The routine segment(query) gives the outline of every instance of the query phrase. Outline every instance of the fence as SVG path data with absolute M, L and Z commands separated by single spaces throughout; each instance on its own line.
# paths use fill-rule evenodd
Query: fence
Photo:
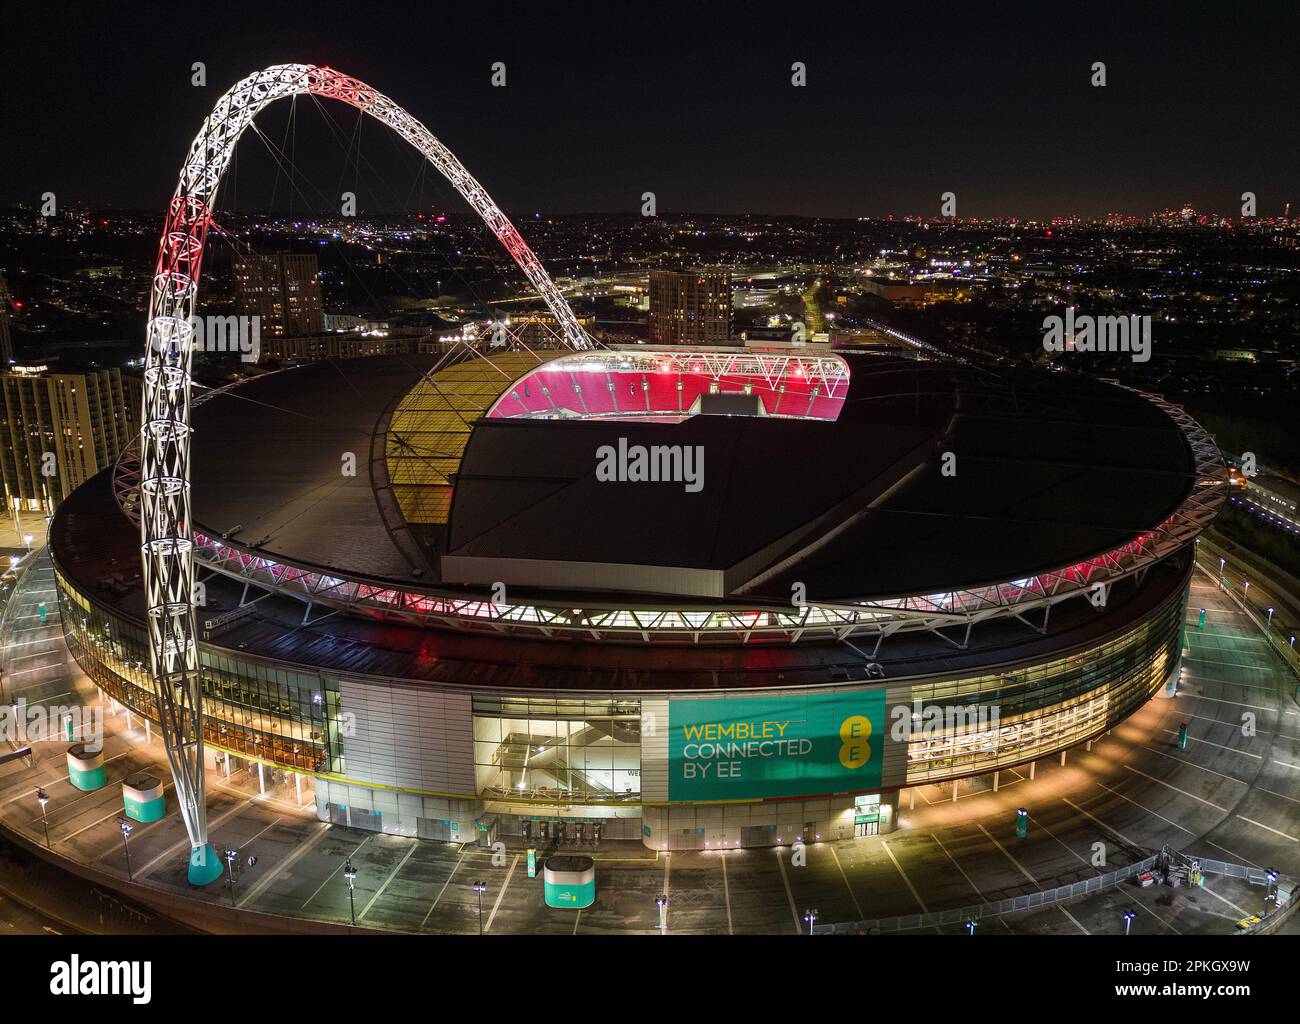
M 956 909 L 882 919 L 813 926 L 813 934 L 853 935 L 858 934 L 887 934 L 928 929 L 945 925 L 960 925 L 970 921 L 1030 910 L 1098 892 L 1130 879 L 1143 872 L 1153 870 L 1168 853 L 1162 852 L 1117 870 L 1051 889 L 1017 896 L 995 902 L 976 904 Z M 1198 860 L 1202 872 L 1243 879 L 1252 885 L 1268 885 L 1268 876 L 1265 870 L 1210 859 L 1194 858 L 1173 854 L 1179 861 Z M 1263 933 L 1277 927 L 1283 914 L 1288 916 L 1300 903 L 1300 894 L 1292 881 L 1290 900 L 1258 925 L 1242 930 L 1246 934 Z

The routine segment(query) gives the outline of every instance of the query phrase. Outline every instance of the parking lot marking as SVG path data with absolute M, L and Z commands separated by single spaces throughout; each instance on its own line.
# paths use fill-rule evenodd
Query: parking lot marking
M 936 833 L 931 832 L 930 836 L 945 854 L 982 902 L 987 903 L 988 901 L 970 877 L 943 843 L 938 837 Z
M 252 902 L 259 896 L 285 871 L 309 852 L 331 827 L 327 822 L 318 822 L 314 834 L 301 843 L 270 872 L 265 876 L 237 902 L 240 907 Z
M 795 927 L 796 934 L 801 934 L 802 930 L 785 867 L 783 852 L 779 847 L 777 853 L 778 865 Z
M 721 858 L 724 887 L 724 897 L 726 906 L 728 934 L 734 934 L 731 907 L 729 895 L 729 885 L 727 871 L 727 864 L 728 856 L 725 850 Z
M 370 909 L 383 893 L 402 868 L 418 848 L 418 841 L 411 841 L 409 849 L 383 883 L 367 903 L 358 916 L 358 921 L 362 920 Z
M 987 829 L 983 824 L 979 823 L 979 828 L 987 837 L 1036 888 L 1041 892 L 1043 887 L 1038 881 Z M 1057 904 L 1057 909 L 1078 928 L 1085 935 L 1091 934 L 1065 907 Z
M 320 893 L 335 875 L 341 872 L 352 856 L 356 855 L 369 840 L 379 833 L 372 833 L 365 837 L 337 867 L 330 871 L 321 884 L 303 904 L 300 909 L 305 909 Z
M 1243 918 L 1251 916 L 1251 913 L 1239 907 L 1218 893 L 1208 886 L 1203 886 L 1201 890 L 1219 900 L 1232 909 Z
M 1062 797 L 1063 802 L 1098 825 L 1120 839 L 1122 843 L 1131 847 L 1137 847 L 1141 844 L 1134 843 L 1120 832 L 1097 817 L 1066 798 Z M 1122 794 L 1115 793 L 1115 795 L 1122 796 Z M 1108 790 L 1114 794 L 1113 790 Z
M 450 884 L 454 876 L 464 859 L 469 849 L 469 844 L 464 844 L 461 848 L 460 856 L 457 860 L 451 872 L 422 920 L 419 930 L 423 931 L 429 918 L 438 904 L 442 896 Z
M 165 859 L 173 856 L 182 849 L 189 848 L 190 842 L 188 837 L 174 844 L 149 862 L 141 869 L 135 872 L 136 879 L 143 878 L 150 874 L 157 865 Z M 210 822 L 208 826 L 210 834 L 226 821 L 252 804 L 252 800 L 245 800 L 215 820 Z
M 485 934 L 490 931 L 499 906 L 509 885 L 516 867 L 520 859 L 521 855 L 517 853 L 512 861 L 503 884 L 493 905 L 484 929 Z
M 1229 809 L 1174 786 L 1128 765 L 1122 765 L 1125 769 L 1140 775 L 1152 781 L 1165 786 L 1174 791 L 1212 807 L 1224 813 L 1229 813 Z
M 1100 874 L 1104 873 L 1058 837 L 1041 821 L 1035 818 L 1030 818 L 1034 823 L 1084 865 L 1091 867 Z M 1165 921 L 1151 909 L 1122 887 L 1115 887 L 1117 891 L 1131 902 L 1138 905 L 1153 917 L 1162 926 L 1176 934 L 1182 934 L 1177 928 Z
M 853 889 L 838 857 L 833 842 L 830 849 L 837 868 L 849 892 L 858 915 L 859 920 L 865 919 L 863 913 Z
M 928 908 L 891 849 L 887 841 L 882 839 L 881 844 L 893 864 L 906 884 L 924 913 L 928 913 Z
M 1140 743 L 1141 748 L 1150 752 L 1175 761 L 1179 763 L 1217 776 L 1226 780 L 1249 786 L 1249 780 L 1240 779 L 1203 766 L 1187 759 L 1178 757 L 1166 751 Z M 1172 730 L 1160 730 L 1175 735 Z M 1238 752 L 1234 748 L 1222 748 Z M 1261 755 L 1247 755 L 1259 757 Z M 1195 740 L 1192 736 L 1188 738 Z
M 1244 816 L 1237 814 L 1236 817 L 1260 828 L 1264 829 L 1292 842 L 1300 842 L 1297 838 L 1286 833 Z
M 1191 835 L 1197 834 L 1192 830 L 1187 828 L 1172 820 L 1165 817 L 1141 804 L 1122 793 L 1100 782 L 1095 782 L 1099 787 L 1142 810 L 1147 814 L 1159 818 L 1166 823 Z
M 1180 689 L 1180 693 L 1184 693 L 1197 699 L 1203 700 L 1256 710 L 1265 711 L 1276 711 L 1276 708 L 1242 703 L 1241 702 L 1211 697 L 1192 691 L 1184 691 Z
M 1227 854 L 1237 862 L 1250 867 L 1260 867 L 1256 863 L 1216 843 L 1206 840 L 1206 845 L 1211 846 Z

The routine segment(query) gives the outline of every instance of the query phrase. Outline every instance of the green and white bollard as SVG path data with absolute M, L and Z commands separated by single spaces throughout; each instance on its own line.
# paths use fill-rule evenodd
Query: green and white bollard
M 165 804 L 162 781 L 146 772 L 139 772 L 123 780 L 122 787 L 125 813 L 128 818 L 141 823 L 147 823 L 159 820 L 165 815 Z
M 88 752 L 84 743 L 76 743 L 67 750 L 67 763 L 70 781 L 77 788 L 83 791 L 92 791 L 105 786 L 106 774 L 104 767 L 104 759 L 102 751 Z

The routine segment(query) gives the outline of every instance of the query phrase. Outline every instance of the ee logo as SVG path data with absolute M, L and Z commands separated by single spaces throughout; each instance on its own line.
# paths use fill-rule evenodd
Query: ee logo
M 872 729 L 870 720 L 866 716 L 854 715 L 845 719 L 841 724 L 839 734 L 842 744 L 839 751 L 839 762 L 847 769 L 862 768 L 871 758 L 871 747 L 868 742 Z

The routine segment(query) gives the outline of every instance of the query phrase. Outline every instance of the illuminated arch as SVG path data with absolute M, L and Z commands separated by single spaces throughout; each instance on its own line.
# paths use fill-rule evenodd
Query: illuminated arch
M 191 880 L 208 882 L 215 854 L 208 845 L 204 804 L 201 711 L 193 599 L 193 545 L 189 478 L 190 380 L 194 312 L 211 204 L 240 136 L 267 104 L 283 98 L 307 94 L 343 101 L 390 127 L 422 154 L 449 181 L 492 230 L 554 314 L 565 342 L 576 350 L 595 347 L 533 252 L 480 184 L 430 131 L 393 101 L 362 82 L 328 68 L 297 64 L 273 66 L 242 79 L 219 99 L 192 143 L 168 210 L 152 286 L 147 328 L 145 388 L 142 418 L 141 531 L 143 570 L 151 648 L 151 670 L 168 757 L 189 836 L 196 852 L 191 859 Z

